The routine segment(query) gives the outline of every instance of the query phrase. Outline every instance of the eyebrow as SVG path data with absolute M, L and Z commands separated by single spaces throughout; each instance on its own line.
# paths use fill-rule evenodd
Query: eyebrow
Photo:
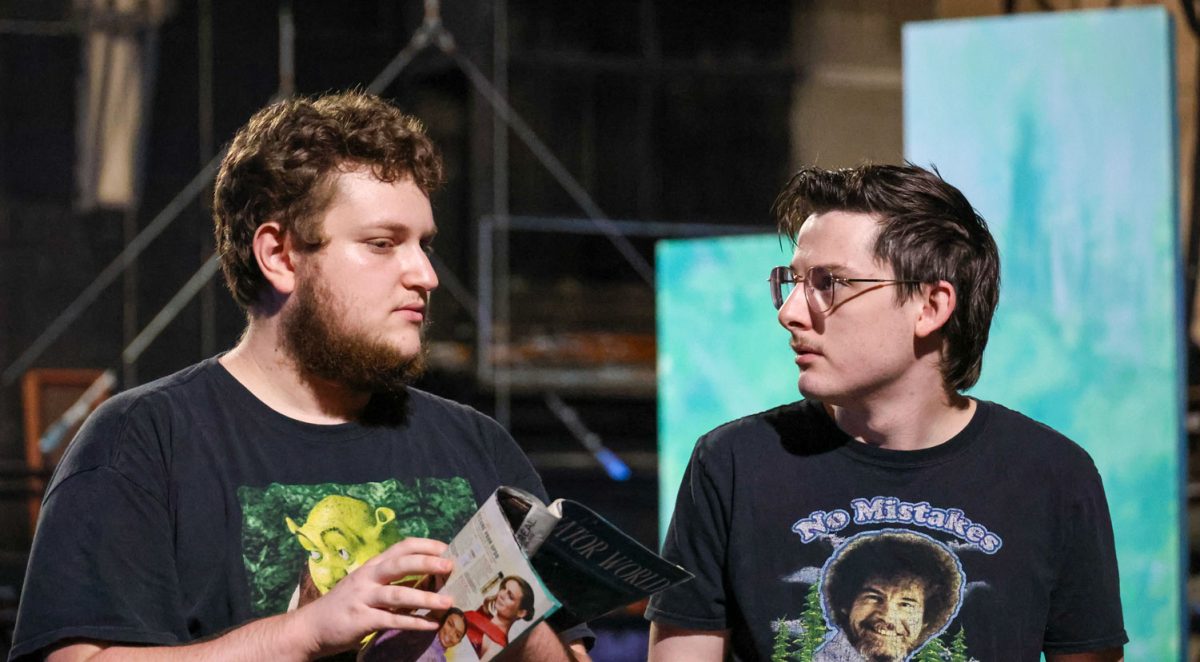
M 889 593 L 883 588 L 888 583 L 865 583 L 859 592 L 859 596 L 866 593 L 877 594 L 881 596 L 885 596 Z M 921 590 L 922 595 L 914 597 L 910 596 L 906 596 L 905 599 L 917 602 L 924 600 L 924 590 Z
M 414 228 L 410 225 L 404 222 L 388 220 L 382 220 L 369 223 L 362 229 L 365 231 L 377 231 L 381 230 L 391 232 L 395 234 L 408 235 L 414 233 Z M 422 239 L 427 242 L 431 241 L 438 235 L 439 229 L 435 224 L 431 232 L 422 235 Z
M 848 269 L 847 265 L 839 263 L 824 263 L 807 265 L 807 269 L 797 269 L 794 262 L 788 265 L 794 272 L 801 273 L 807 271 L 808 268 L 821 267 L 826 269 L 835 274 L 837 274 Z

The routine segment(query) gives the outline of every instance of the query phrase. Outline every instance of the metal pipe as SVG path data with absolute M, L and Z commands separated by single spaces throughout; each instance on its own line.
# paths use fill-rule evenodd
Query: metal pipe
M 218 256 L 214 254 L 200 267 L 142 330 L 125 348 L 122 353 L 122 359 L 127 364 L 133 364 L 149 345 L 182 310 L 216 272 L 219 266 Z
M 492 249 L 494 220 L 490 217 L 485 217 L 478 223 L 477 246 L 477 312 L 476 349 L 476 373 L 479 380 L 491 382 L 494 377 L 494 363 L 492 355 L 493 321 L 492 301 L 493 271 L 493 254 Z
M 493 328 L 495 339 L 490 353 L 493 357 L 494 374 L 493 387 L 495 391 L 495 418 L 507 429 L 511 424 L 511 400 L 512 378 L 510 349 L 512 340 L 510 262 L 510 234 L 506 216 L 496 218 L 496 224 L 493 231 L 495 259 L 494 288 L 495 324 Z M 504 362 L 497 365 L 494 358 L 496 350 L 504 351 Z
M 414 33 L 409 42 L 380 72 L 366 88 L 367 92 L 380 95 L 411 62 L 419 52 L 431 44 L 431 35 L 433 30 L 440 29 L 440 20 L 436 18 L 436 0 L 432 1 L 435 6 L 431 11 L 430 0 L 426 0 L 425 13 L 425 20 Z
M 4 386 L 10 386 L 74 322 L 148 245 L 180 215 L 214 175 L 224 154 L 224 150 L 214 157 L 171 201 L 106 267 L 51 323 L 19 357 L 0 374 Z
M 487 296 L 493 297 L 496 324 L 493 328 L 497 336 L 489 340 L 488 356 L 492 356 L 495 347 L 503 348 L 506 354 L 511 342 L 511 307 L 509 287 L 509 233 L 505 223 L 501 232 L 492 234 L 493 239 L 502 243 L 486 249 L 498 252 L 496 261 L 503 271 L 496 280 L 496 291 L 489 291 Z M 492 115 L 493 159 L 493 216 L 505 220 L 509 214 L 509 145 L 508 126 L 494 111 Z M 508 32 L 506 0 L 497 0 L 494 7 L 493 76 L 498 93 L 508 97 Z M 495 418 L 507 429 L 511 426 L 511 397 L 512 375 L 509 363 L 498 366 L 493 362 L 491 367 Z
M 733 235 L 754 233 L 773 232 L 775 226 L 768 225 L 760 226 L 704 223 L 642 221 L 633 220 L 610 220 L 612 227 L 624 235 L 657 237 Z M 534 232 L 596 235 L 603 232 L 591 223 L 590 219 L 559 217 L 510 216 L 506 219 L 510 229 Z
M 610 478 L 616 481 L 624 481 L 630 478 L 631 472 L 628 466 L 612 451 L 604 446 L 601 437 L 586 426 L 578 415 L 575 409 L 566 404 L 557 393 L 547 391 L 544 395 L 544 401 L 548 408 L 583 446 L 590 452 L 595 459 L 603 468 Z
M 295 54 L 294 50 L 295 32 L 295 27 L 291 0 L 286 0 L 280 3 L 278 14 L 279 30 L 278 85 L 278 94 L 282 97 L 287 98 L 295 95 Z
M 198 9 L 197 59 L 198 65 L 198 101 L 197 116 L 198 146 L 201 165 L 211 160 L 215 148 L 214 109 L 214 85 L 213 0 L 199 0 Z M 216 291 L 210 279 L 201 291 L 199 320 L 200 328 L 200 356 L 210 356 L 216 352 Z M 199 250 L 198 259 L 203 260 L 215 249 L 215 237 L 206 224 L 200 222 L 198 240 Z
M 111 370 L 105 370 L 56 421 L 47 426 L 38 443 L 38 450 L 44 454 L 50 454 L 57 450 L 59 446 L 65 438 L 68 431 L 83 420 L 92 410 L 97 402 L 105 392 L 112 388 L 116 381 L 115 373 Z
M 629 241 L 618 232 L 588 193 L 576 180 L 529 126 L 497 92 L 490 82 L 475 66 L 472 62 L 454 48 L 452 43 L 444 51 L 455 61 L 496 112 L 534 154 L 552 176 L 611 241 L 626 260 L 650 287 L 654 286 L 654 272 L 648 261 L 639 254 Z
M 461 281 L 438 256 L 435 252 L 429 256 L 442 285 L 450 295 L 473 318 L 477 313 L 478 302 Z
M 142 63 L 140 84 L 140 115 L 142 119 L 135 145 L 132 200 L 127 216 L 127 236 L 136 236 L 137 223 L 145 188 L 145 178 L 150 128 L 152 124 L 153 97 L 156 84 L 158 56 L 158 29 L 150 21 L 148 5 L 144 1 L 142 5 L 147 28 L 140 33 L 139 55 Z M 138 290 L 139 272 L 135 260 L 126 267 L 126 290 L 127 332 L 124 338 L 127 342 L 135 337 L 138 324 L 138 313 L 139 309 Z M 123 362 L 123 387 L 129 388 L 138 382 L 137 367 L 134 362 Z

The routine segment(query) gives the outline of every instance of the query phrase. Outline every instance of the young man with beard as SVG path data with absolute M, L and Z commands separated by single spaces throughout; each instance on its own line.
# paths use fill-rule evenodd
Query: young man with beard
M 649 604 L 651 662 L 829 658 L 836 639 L 857 626 L 824 597 L 840 553 L 866 536 L 895 532 L 926 537 L 952 554 L 963 576 L 961 605 L 942 634 L 921 644 L 940 660 L 942 651 L 971 659 L 1036 662 L 1043 651 L 1050 662 L 1120 660 L 1125 637 L 1111 525 L 1100 477 L 1083 449 L 1053 430 L 999 405 L 962 395 L 977 381 L 999 288 L 999 257 L 989 229 L 960 191 L 932 172 L 913 166 L 869 165 L 847 170 L 803 169 L 793 177 L 775 203 L 781 231 L 796 246 L 790 264 L 770 271 L 771 296 L 794 353 L 803 400 L 723 425 L 699 440 L 685 474 L 663 549 L 666 557 L 696 574 L 692 581 L 653 596 Z M 890 595 L 877 606 L 913 609 L 912 595 Z M 918 559 L 896 551 L 891 561 L 914 577 Z
M 451 599 L 399 584 L 411 575 L 445 576 L 453 563 L 441 557 L 447 541 L 499 484 L 512 484 L 545 496 L 539 478 L 506 431 L 476 411 L 408 386 L 423 370 L 422 338 L 431 294 L 439 282 L 427 254 L 436 231 L 429 196 L 442 181 L 442 161 L 418 122 L 376 96 L 349 93 L 320 98 L 284 100 L 260 111 L 236 134 L 217 178 L 213 203 L 217 241 L 227 285 L 249 316 L 246 332 L 232 351 L 110 399 L 91 417 L 71 445 L 49 486 L 31 555 L 11 658 L 50 656 L 49 660 L 301 660 L 354 651 L 366 635 L 383 628 L 435 630 L 438 623 L 411 615 L 417 609 L 446 610 Z M 303 548 L 286 526 L 333 494 L 364 506 L 370 517 L 351 518 L 336 508 L 320 508 L 331 526 Z M 522 659 L 567 660 L 570 654 L 544 623 L 533 630 L 518 652 Z M 331 567 L 337 584 L 311 602 L 287 612 L 288 601 L 305 586 L 310 560 Z M 399 541 L 360 564 L 354 554 L 382 538 Z M 562 635 L 583 656 L 583 628 Z

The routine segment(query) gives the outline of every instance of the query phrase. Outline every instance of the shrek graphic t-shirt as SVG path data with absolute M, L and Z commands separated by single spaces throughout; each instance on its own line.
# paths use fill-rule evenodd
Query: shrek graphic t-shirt
M 697 575 L 694 580 L 653 597 L 646 616 L 657 622 L 695 630 L 729 630 L 732 655 L 739 660 L 811 661 L 914 660 L 1007 662 L 1038 659 L 1041 651 L 1068 653 L 1120 646 L 1125 642 L 1110 519 L 1099 477 L 1090 457 L 1077 445 L 1052 430 L 1002 406 L 980 401 L 969 426 L 944 444 L 918 451 L 890 451 L 852 440 L 835 425 L 819 402 L 807 400 L 735 421 L 711 432 L 698 442 L 682 484 L 664 549 L 665 556 Z
M 312 425 L 283 416 L 256 399 L 213 358 L 159 381 L 118 394 L 100 407 L 72 443 L 48 487 L 25 585 L 12 653 L 17 658 L 70 638 L 142 644 L 178 644 L 217 634 L 252 619 L 282 612 L 318 597 L 375 554 L 408 535 L 449 540 L 498 485 L 515 485 L 545 498 L 540 480 L 515 442 L 496 422 L 468 407 L 412 388 L 387 422 Z

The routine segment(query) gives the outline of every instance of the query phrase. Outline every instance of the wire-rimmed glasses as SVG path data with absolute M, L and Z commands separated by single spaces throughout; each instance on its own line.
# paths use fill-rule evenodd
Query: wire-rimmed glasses
M 803 283 L 806 299 L 809 306 L 818 312 L 824 313 L 829 311 L 835 306 L 837 286 L 860 282 L 916 284 L 921 281 L 911 280 L 859 278 L 844 278 L 836 275 L 826 267 L 820 266 L 809 267 L 804 276 L 798 276 L 789 266 L 779 266 L 771 270 L 769 280 L 773 302 L 776 309 L 780 309 L 798 283 Z

